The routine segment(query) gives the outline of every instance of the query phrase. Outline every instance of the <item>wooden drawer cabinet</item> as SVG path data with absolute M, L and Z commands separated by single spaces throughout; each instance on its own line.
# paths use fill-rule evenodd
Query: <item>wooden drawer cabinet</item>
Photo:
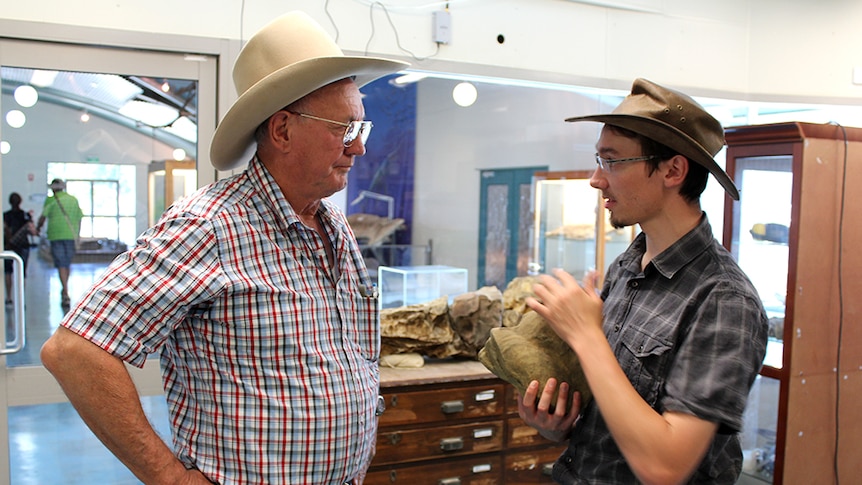
M 503 420 L 490 421 L 415 429 L 381 430 L 378 434 L 376 463 L 385 464 L 409 462 L 437 458 L 499 451 L 503 449 Z
M 519 451 L 515 450 L 505 455 L 504 472 L 505 484 L 547 484 L 554 483 L 551 477 L 551 469 L 556 460 L 565 449 L 565 445 L 560 445 L 551 448 L 547 447 L 525 451 Z
M 504 408 L 503 395 L 503 383 L 478 383 L 479 388 L 472 385 L 429 390 L 407 390 L 402 392 L 383 389 L 382 394 L 386 403 L 386 409 L 379 419 L 379 427 L 388 426 L 415 425 L 463 420 L 493 416 L 502 417 Z
M 517 405 L 512 387 L 496 377 L 477 361 L 442 361 L 427 364 L 422 369 L 399 369 L 381 368 L 381 392 L 387 407 L 379 419 L 379 424 L 376 455 L 366 479 L 367 484 L 456 485 L 515 484 L 552 483 L 548 468 L 562 451 L 559 445 L 548 442 L 517 417 Z
M 366 475 L 365 485 L 403 484 L 412 485 L 426 484 L 441 485 L 495 485 L 503 483 L 503 477 L 502 458 L 498 455 L 484 455 L 486 456 L 453 459 L 427 464 L 404 466 L 375 467 Z

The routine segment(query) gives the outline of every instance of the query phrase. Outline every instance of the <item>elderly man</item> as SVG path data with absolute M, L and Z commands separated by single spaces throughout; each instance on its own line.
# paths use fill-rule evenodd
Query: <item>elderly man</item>
M 566 121 L 595 121 L 604 123 L 596 148 L 597 167 L 590 184 L 601 191 L 615 228 L 638 224 L 642 231 L 628 249 L 610 265 L 600 294 L 596 292 L 596 273 L 587 276 L 582 287 L 565 271 L 543 276 L 534 288 L 536 297 L 526 301 L 578 355 L 594 399 L 582 409 L 566 413 L 568 383 L 560 383 L 559 399 L 553 402 L 558 381 L 550 378 L 542 390 L 535 380 L 528 386 L 519 405 L 519 415 L 547 437 L 570 443 L 553 468 L 553 478 L 563 484 L 610 483 L 677 483 L 734 484 L 741 470 L 742 454 L 738 436 L 748 393 L 764 358 L 767 336 L 767 318 L 756 290 L 728 252 L 716 241 L 699 201 L 711 172 L 733 199 L 740 196 L 732 181 L 713 159 L 725 142 L 721 125 L 690 97 L 640 78 L 634 82 L 631 93 L 612 113 L 572 118 Z
M 372 284 L 354 237 L 343 214 L 324 198 L 344 188 L 355 158 L 364 154 L 372 122 L 365 121 L 360 86 L 378 77 L 405 68 L 405 64 L 383 59 L 345 56 L 324 31 L 303 13 L 287 13 L 252 36 L 235 63 L 234 78 L 239 97 L 216 129 L 210 154 L 215 167 L 226 171 L 251 158 L 245 171 L 204 188 L 170 208 L 155 226 L 143 233 L 135 248 L 120 256 L 68 315 L 42 349 L 42 359 L 93 431 L 143 483 L 176 484 L 209 483 L 252 484 L 299 483 L 328 484 L 361 483 L 373 454 L 376 432 L 379 341 L 377 302 L 363 290 Z M 124 363 L 141 366 L 153 352 L 159 352 L 173 435 L 173 450 L 169 449 L 148 423 Z

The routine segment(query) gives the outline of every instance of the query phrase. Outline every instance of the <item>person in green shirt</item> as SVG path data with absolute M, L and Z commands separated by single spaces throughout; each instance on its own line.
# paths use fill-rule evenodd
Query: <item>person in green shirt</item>
M 44 203 L 42 213 L 38 219 L 37 230 L 40 232 L 47 219 L 47 238 L 50 242 L 52 258 L 60 279 L 62 291 L 61 296 L 61 305 L 67 307 L 71 304 L 67 286 L 70 273 L 70 266 L 76 251 L 76 241 L 79 235 L 81 220 L 83 216 L 77 198 L 65 192 L 66 184 L 62 179 L 54 179 L 49 186 L 53 192 L 53 196 L 47 198 Z

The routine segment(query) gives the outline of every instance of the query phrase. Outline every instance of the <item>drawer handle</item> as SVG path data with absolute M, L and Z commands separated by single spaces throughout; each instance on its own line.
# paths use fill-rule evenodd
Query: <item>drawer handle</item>
M 438 485 L 461 485 L 461 481 L 459 477 L 455 477 L 451 478 L 447 478 L 441 479 L 438 481 Z
M 542 466 L 542 475 L 545 476 L 552 476 L 553 464 L 554 463 L 547 463 Z
M 445 414 L 452 414 L 462 412 L 464 411 L 464 403 L 460 399 L 456 401 L 446 401 L 441 404 L 441 411 Z
M 492 389 L 484 391 L 475 394 L 474 398 L 476 402 L 490 401 L 495 399 L 495 391 Z
M 457 437 L 459 438 L 446 438 L 441 440 L 440 444 L 441 450 L 446 451 L 457 451 L 463 449 L 464 443 L 463 438 Z
M 398 433 L 393 433 L 389 435 L 389 441 L 391 445 L 397 445 L 401 440 L 402 439 L 400 434 Z

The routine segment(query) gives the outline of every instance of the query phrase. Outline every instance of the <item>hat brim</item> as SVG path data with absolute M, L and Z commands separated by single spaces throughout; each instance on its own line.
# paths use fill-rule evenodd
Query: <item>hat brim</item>
M 383 76 L 407 68 L 409 64 L 382 58 L 340 56 L 307 59 L 290 65 L 272 73 L 245 91 L 234 103 L 216 128 L 210 149 L 211 162 L 217 170 L 229 170 L 237 167 L 252 156 L 253 135 L 258 126 L 270 116 L 282 108 L 322 87 L 339 80 L 352 77 L 359 87 Z
M 716 179 L 730 196 L 735 200 L 739 200 L 739 193 L 735 185 L 726 173 L 715 161 L 712 155 L 693 139 L 683 132 L 668 124 L 646 117 L 622 114 L 601 114 L 567 118 L 565 122 L 595 121 L 626 129 L 665 145 L 706 168 Z

